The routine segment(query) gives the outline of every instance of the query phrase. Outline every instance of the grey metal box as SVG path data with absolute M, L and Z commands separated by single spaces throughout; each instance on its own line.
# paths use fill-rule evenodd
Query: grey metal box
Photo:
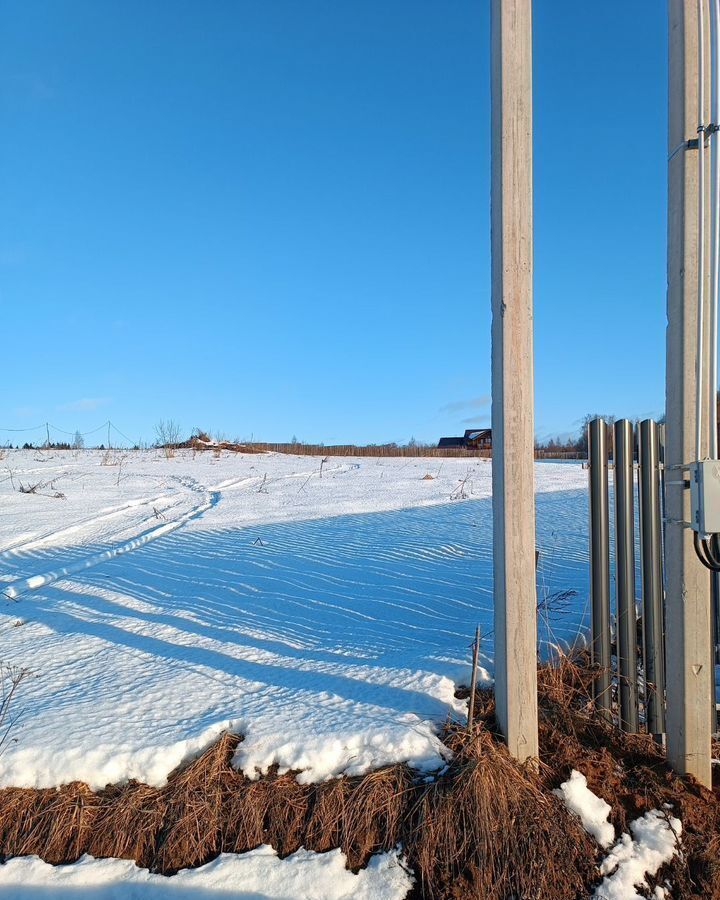
M 707 459 L 693 463 L 690 468 L 691 506 L 691 525 L 694 530 L 702 534 L 720 533 L 720 461 Z

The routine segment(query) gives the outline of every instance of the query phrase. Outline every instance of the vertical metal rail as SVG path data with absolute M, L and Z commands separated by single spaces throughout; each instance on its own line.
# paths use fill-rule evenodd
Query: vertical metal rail
M 626 419 L 615 421 L 614 430 L 615 551 L 616 582 L 617 646 L 620 719 L 621 727 L 628 732 L 638 732 L 637 628 L 635 593 L 634 510 L 634 431 L 631 422 Z
M 468 733 L 472 733 L 472 729 L 474 717 L 475 697 L 477 686 L 477 675 L 480 640 L 480 625 L 476 626 L 475 640 L 473 644 L 472 663 L 469 704 L 468 711 Z
M 664 555 L 666 528 L 666 515 L 667 517 L 666 504 L 665 475 L 665 458 L 666 428 L 665 423 L 658 423 L 657 426 L 659 447 L 660 481 L 660 497 L 661 511 L 662 533 L 662 558 L 664 561 Z M 638 461 L 640 453 L 640 436 L 638 433 Z
M 644 663 L 646 696 L 646 713 L 648 732 L 659 738 L 665 733 L 665 665 L 664 640 L 664 605 L 660 495 L 659 444 L 657 424 L 652 420 L 643 420 L 639 425 L 640 519 Z
M 596 707 L 605 714 L 607 718 L 611 718 L 611 670 L 609 529 L 607 430 L 607 426 L 602 418 L 591 420 L 588 427 L 588 451 L 590 488 L 589 497 L 590 519 L 590 589 L 592 616 L 592 638 L 591 645 L 593 666 L 597 668 L 594 684 L 594 695 Z

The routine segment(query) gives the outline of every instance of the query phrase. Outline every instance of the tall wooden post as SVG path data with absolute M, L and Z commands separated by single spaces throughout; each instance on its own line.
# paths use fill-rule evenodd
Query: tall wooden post
M 532 280 L 533 268 L 531 0 L 492 0 L 492 394 L 495 656 L 495 684 L 498 721 L 512 755 L 521 761 L 538 755 L 537 690 L 537 645 L 535 555 Z
M 711 653 L 711 610 L 709 574 L 694 553 L 692 532 L 681 523 L 690 521 L 690 492 L 685 485 L 688 472 L 678 468 L 695 460 L 698 251 L 698 151 L 691 143 L 698 138 L 698 5 L 688 0 L 669 0 L 669 100 L 667 353 L 666 376 L 666 587 L 667 743 L 668 761 L 679 772 L 693 774 L 702 784 L 711 785 L 711 732 L 709 712 L 714 685 L 714 671 Z M 708 347 L 701 349 L 709 362 Z M 705 91 L 709 98 L 709 77 Z

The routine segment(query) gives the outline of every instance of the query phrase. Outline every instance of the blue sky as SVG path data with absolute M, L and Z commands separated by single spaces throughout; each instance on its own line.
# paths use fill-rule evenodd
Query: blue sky
M 0 427 L 25 427 L 48 421 L 68 430 L 91 428 L 109 418 L 132 437 L 153 438 L 153 424 L 161 417 L 243 438 L 343 442 L 431 439 L 489 421 L 490 365 L 489 186 L 489 3 L 484 0 L 173 0 L 0 0 L 0 105 L 4 139 L 0 147 L 0 282 L 5 378 L 0 403 Z M 536 431 L 540 436 L 573 430 L 585 412 L 603 411 L 629 416 L 659 414 L 664 404 L 666 129 L 666 11 L 664 2 L 537 0 L 534 5 Z

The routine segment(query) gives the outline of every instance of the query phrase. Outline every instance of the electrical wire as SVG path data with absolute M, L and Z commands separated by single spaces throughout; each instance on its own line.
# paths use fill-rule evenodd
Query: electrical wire
M 710 261 L 709 346 L 710 355 L 708 376 L 709 386 L 709 458 L 718 459 L 717 422 L 718 352 L 718 306 L 720 263 L 720 149 L 718 145 L 720 138 L 718 131 L 720 124 L 720 0 L 710 0 L 711 4 L 711 107 L 710 152 L 711 182 L 711 257 Z
M 713 572 L 720 572 L 720 545 L 717 535 L 712 535 L 710 539 L 701 539 L 698 531 L 693 531 L 693 538 L 695 551 L 701 563 L 708 569 Z
M 140 442 L 130 438 L 125 434 L 113 423 L 109 420 L 107 420 L 95 428 L 81 432 L 77 430 L 70 431 L 59 427 L 51 423 L 44 423 L 40 425 L 26 428 L 6 428 L 0 427 L 0 432 L 9 433 L 21 433 L 37 431 L 44 431 L 48 429 L 53 432 L 72 437 L 79 435 L 83 437 L 94 434 L 110 427 L 125 440 L 133 446 L 139 446 Z
M 51 429 L 65 435 L 74 436 L 79 433 L 83 437 L 97 432 L 107 427 L 110 422 L 106 421 L 96 428 L 90 430 L 85 432 L 80 432 L 74 431 L 70 432 L 48 423 Z
M 109 423 L 115 432 L 119 435 L 125 440 L 133 446 L 139 446 L 140 441 L 135 441 L 126 435 L 112 423 Z
M 698 138 L 698 228 L 697 271 L 697 336 L 696 359 L 696 446 L 695 459 L 698 464 L 704 459 L 718 459 L 717 410 L 718 354 L 718 306 L 720 266 L 720 150 L 718 146 L 720 119 L 720 0 L 709 0 L 710 74 L 710 117 L 708 125 L 705 120 L 705 13 L 707 5 L 705 0 L 697 0 L 698 40 L 697 132 Z M 694 549 L 700 562 L 712 572 L 720 572 L 720 540 L 717 533 L 704 538 L 693 528 Z M 710 252 L 707 339 L 704 332 L 705 322 L 706 236 L 705 232 L 706 198 L 705 143 L 707 137 L 710 148 Z M 703 419 L 707 424 L 707 450 L 703 445 Z M 708 372 L 702 369 L 708 340 Z M 708 392 L 707 401 L 703 396 L 707 387 Z
M 696 389 L 696 414 L 695 457 L 697 461 L 703 458 L 702 429 L 704 403 L 703 399 L 704 375 L 703 369 L 704 345 L 705 229 L 705 67 L 705 0 L 697 0 L 698 38 L 698 90 L 697 94 L 698 174 L 698 199 L 697 316 Z M 711 26 L 711 46 L 713 42 L 713 30 Z

